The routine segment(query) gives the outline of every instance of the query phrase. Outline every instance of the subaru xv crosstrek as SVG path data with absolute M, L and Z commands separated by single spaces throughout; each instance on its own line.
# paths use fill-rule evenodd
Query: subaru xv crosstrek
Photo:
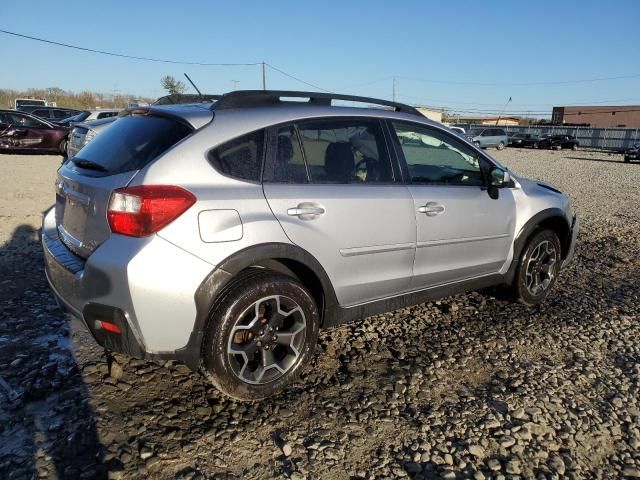
M 42 237 L 47 278 L 62 308 L 82 320 L 98 343 L 108 349 L 141 358 L 178 360 L 205 374 L 219 390 L 236 399 L 255 400 L 270 396 L 290 383 L 309 361 L 321 328 L 458 293 L 490 286 L 506 286 L 520 302 L 531 305 L 542 303 L 573 254 L 578 227 L 567 196 L 547 183 L 519 178 L 476 146 L 406 105 L 368 98 L 316 93 L 265 91 L 235 91 L 212 104 L 154 106 L 129 110 L 57 171 L 55 207 L 44 218 Z M 360 102 L 363 107 L 335 105 L 337 101 Z

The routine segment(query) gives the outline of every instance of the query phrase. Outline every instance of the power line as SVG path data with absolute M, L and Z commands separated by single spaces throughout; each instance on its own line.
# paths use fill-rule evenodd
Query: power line
M 427 83 L 434 83 L 460 85 L 485 86 L 528 86 L 551 85 L 573 84 L 594 82 L 615 80 L 635 78 L 640 78 L 640 74 L 633 74 L 629 75 L 624 75 L 608 77 L 559 81 L 524 82 L 503 83 L 481 82 L 469 82 L 450 80 L 443 80 L 425 79 L 406 77 L 397 77 L 406 80 Z
M 511 106 L 526 107 L 566 106 L 590 106 L 598 104 L 611 104 L 621 102 L 640 101 L 640 97 L 633 98 L 617 99 L 592 101 L 578 101 L 571 103 L 562 102 L 548 103 L 535 103 L 531 104 L 519 103 L 512 103 Z M 478 106 L 493 106 L 497 107 L 503 104 L 499 103 L 467 102 L 441 99 L 437 99 L 401 94 L 400 97 L 428 102 L 435 102 L 439 104 L 454 104 Z
M 391 76 L 376 80 L 374 80 L 369 82 L 361 83 L 344 87 L 342 87 L 336 90 L 350 90 L 356 88 L 358 88 L 375 84 L 387 81 L 393 79 L 393 78 L 394 77 Z
M 94 49 L 64 43 L 40 38 L 0 29 L 0 33 L 2 33 L 14 36 L 63 47 L 99 54 L 138 60 L 163 63 L 189 65 L 208 66 L 255 66 L 260 64 L 260 62 L 244 63 L 220 63 L 194 62 L 174 60 L 145 57 L 131 55 Z
M 272 69 L 284 75 L 301 83 L 316 89 L 329 93 L 334 93 L 330 91 L 301 79 L 290 74 L 268 63 L 266 63 L 267 66 Z

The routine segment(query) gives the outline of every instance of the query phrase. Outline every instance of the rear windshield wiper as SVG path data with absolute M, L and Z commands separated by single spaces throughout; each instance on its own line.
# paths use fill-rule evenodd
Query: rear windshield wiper
M 104 172 L 109 171 L 105 167 L 95 162 L 87 160 L 82 159 L 72 158 L 70 161 L 79 167 L 90 170 L 94 170 Z

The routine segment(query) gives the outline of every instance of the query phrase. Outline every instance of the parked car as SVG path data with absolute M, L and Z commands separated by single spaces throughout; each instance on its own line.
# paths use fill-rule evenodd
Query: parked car
M 632 160 L 640 160 L 640 143 L 637 143 L 631 147 L 624 152 L 624 163 L 628 163 Z
M 474 128 L 467 134 L 475 145 L 483 148 L 490 147 L 495 147 L 499 150 L 504 149 L 506 145 L 508 145 L 509 141 L 508 137 L 504 129 L 490 127 L 492 128 Z
M 58 170 L 55 207 L 44 216 L 42 235 L 48 281 L 63 308 L 82 320 L 100 346 L 136 357 L 180 360 L 208 377 L 219 390 L 238 400 L 257 400 L 274 394 L 290 383 L 311 360 L 320 328 L 489 285 L 507 285 L 524 305 L 540 305 L 552 289 L 562 268 L 572 259 L 579 224 L 565 194 L 549 184 L 516 176 L 485 152 L 409 106 L 388 101 L 342 95 L 275 91 L 234 91 L 212 104 L 153 106 L 129 110 Z M 378 104 L 392 109 L 332 106 L 334 100 Z M 309 98 L 308 103 L 289 101 L 292 97 Z
M 546 137 L 535 134 L 524 134 L 520 139 L 519 147 L 539 148 L 539 144 L 541 140 Z
M 570 149 L 576 151 L 579 147 L 579 142 L 575 137 L 567 135 L 553 135 L 541 139 L 538 144 L 539 148 L 554 149 L 560 150 L 561 149 Z
M 13 110 L 0 110 L 0 151 L 23 152 L 35 152 L 65 154 L 66 150 L 66 140 L 68 129 L 51 123 L 27 113 Z
M 81 122 L 105 118 L 108 118 L 117 116 L 120 110 L 114 109 L 97 109 L 95 110 L 85 110 L 75 115 L 71 116 L 56 122 L 57 124 L 65 126 L 71 126 L 71 124 Z
M 522 143 L 522 142 L 527 136 L 527 134 L 523 133 L 514 133 L 508 135 L 508 145 L 514 147 L 520 147 Z
M 108 117 L 102 119 L 85 122 L 75 123 L 69 134 L 66 150 L 68 159 L 74 157 L 78 152 L 82 148 L 91 141 L 102 131 L 114 122 L 119 117 Z
M 29 113 L 43 119 L 50 121 L 55 121 L 62 120 L 71 116 L 77 115 L 80 111 L 79 110 L 63 108 L 53 107 L 37 107 L 39 108 L 32 109 Z

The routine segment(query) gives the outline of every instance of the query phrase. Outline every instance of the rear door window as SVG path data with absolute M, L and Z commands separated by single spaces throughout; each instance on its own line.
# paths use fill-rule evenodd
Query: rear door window
M 277 129 L 271 139 L 272 144 L 269 159 L 265 165 L 263 181 L 269 183 L 308 183 L 308 175 L 297 131 L 293 125 L 289 125 Z
M 304 122 L 298 125 L 299 132 L 311 183 L 384 183 L 393 181 L 392 169 L 380 123 L 376 120 L 364 119 L 341 119 Z
M 119 119 L 87 145 L 74 158 L 74 163 L 81 164 L 77 161 L 84 161 L 98 166 L 97 170 L 102 170 L 110 174 L 114 174 L 141 169 L 167 150 L 190 134 L 194 129 L 176 120 L 157 116 L 145 115 L 147 116 L 128 116 Z

